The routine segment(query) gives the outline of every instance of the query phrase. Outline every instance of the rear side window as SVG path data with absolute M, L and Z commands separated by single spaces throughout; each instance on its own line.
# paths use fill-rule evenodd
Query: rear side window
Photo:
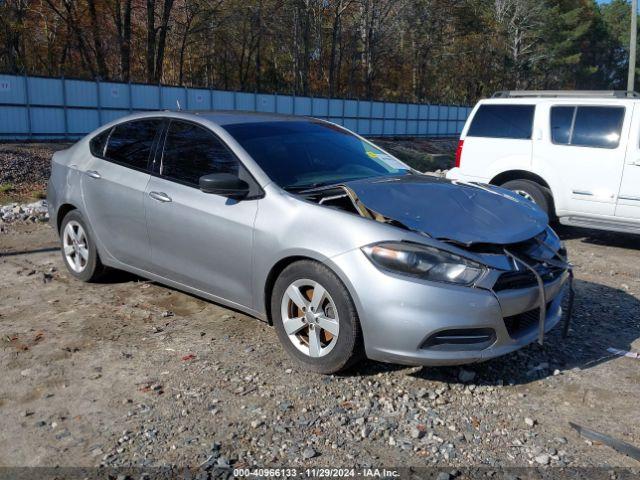
M 551 134 L 553 143 L 560 144 L 570 144 L 571 130 L 572 130 L 575 107 L 553 107 L 551 110 Z
M 106 159 L 137 169 L 146 170 L 153 143 L 157 132 L 162 122 L 160 119 L 143 119 L 124 123 L 115 126 L 109 138 L 105 154 Z
M 162 164 L 162 175 L 186 184 L 198 186 L 200 176 L 216 173 L 230 173 L 237 176 L 239 172 L 239 162 L 220 140 L 211 132 L 202 127 L 186 122 L 172 121 L 167 132 Z
M 531 139 L 533 121 L 535 105 L 500 105 L 486 104 L 480 106 L 475 115 L 466 136 L 477 137 L 500 138 L 513 139 Z
M 625 111 L 625 107 L 587 106 L 564 106 L 551 108 L 551 123 L 552 141 L 557 144 L 601 148 L 616 148 L 619 144 Z
M 97 135 L 91 139 L 90 144 L 90 150 L 92 154 L 97 157 L 103 157 L 105 152 L 106 145 L 111 129 L 107 129 L 107 130 Z

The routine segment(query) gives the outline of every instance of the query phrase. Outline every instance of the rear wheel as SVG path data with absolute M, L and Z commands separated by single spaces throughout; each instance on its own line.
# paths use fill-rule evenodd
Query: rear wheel
M 362 336 L 358 317 L 352 300 L 346 288 L 335 274 L 321 263 L 310 261 L 299 261 L 285 268 L 275 283 L 271 300 L 271 309 L 274 325 L 280 341 L 287 353 L 306 369 L 320 373 L 329 374 L 348 368 L 363 357 Z
M 513 180 L 500 185 L 503 187 L 513 191 L 530 201 L 538 205 L 548 216 L 551 220 L 555 215 L 552 207 L 553 203 L 551 195 L 548 189 L 535 182 L 528 180 Z
M 94 242 L 90 235 L 84 219 L 78 210 L 71 210 L 64 218 L 61 224 L 60 235 L 62 255 L 65 264 L 69 272 L 76 278 L 82 281 L 89 282 L 97 280 L 103 274 L 105 269 L 101 262 Z

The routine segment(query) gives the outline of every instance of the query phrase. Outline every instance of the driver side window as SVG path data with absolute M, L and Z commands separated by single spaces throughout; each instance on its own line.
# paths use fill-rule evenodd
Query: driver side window
M 173 120 L 169 125 L 166 138 L 162 162 L 161 175 L 170 179 L 193 186 L 198 186 L 199 178 L 204 175 L 218 173 L 228 173 L 238 176 L 239 172 L 239 162 L 223 143 L 208 130 L 200 126 L 191 123 Z

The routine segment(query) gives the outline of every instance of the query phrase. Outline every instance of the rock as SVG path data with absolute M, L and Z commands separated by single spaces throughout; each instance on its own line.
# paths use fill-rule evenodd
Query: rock
M 476 376 L 476 373 L 472 371 L 464 369 L 460 369 L 459 373 L 458 374 L 458 380 L 464 383 L 470 382 L 474 380 Z
M 317 453 L 313 448 L 309 447 L 308 447 L 303 450 L 302 455 L 304 459 L 309 459 L 314 458 L 317 454 Z
M 264 425 L 264 421 L 260 420 L 253 420 L 250 424 L 251 427 L 255 429 L 260 427 L 260 426 Z
M 535 462 L 541 465 L 548 465 L 550 462 L 550 456 L 547 454 L 541 454 L 539 455 L 538 455 L 534 458 Z
M 423 438 L 425 434 L 424 430 L 417 427 L 413 427 L 410 431 L 410 434 L 411 438 L 415 439 L 419 439 Z
M 524 421 L 527 426 L 532 427 L 536 424 L 536 421 L 533 419 L 529 417 L 525 417 Z
M 446 472 L 441 472 L 437 475 L 436 480 L 449 480 L 452 478 L 450 473 Z

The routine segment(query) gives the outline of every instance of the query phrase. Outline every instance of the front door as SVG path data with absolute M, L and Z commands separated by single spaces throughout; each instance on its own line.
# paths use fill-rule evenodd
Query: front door
M 148 167 L 156 136 L 163 120 L 157 119 L 142 119 L 116 125 L 110 133 L 106 147 L 94 152 L 86 167 L 81 183 L 86 212 L 91 227 L 106 254 L 127 265 L 147 270 L 150 261 L 148 236 L 145 219 L 144 201 L 146 188 L 150 178 Z
M 550 119 L 548 133 L 539 141 L 534 142 L 533 159 L 533 166 L 546 173 L 545 178 L 554 178 L 552 186 L 557 212 L 583 214 L 594 216 L 613 216 L 625 157 L 626 136 L 629 130 L 629 120 L 624 105 L 599 106 L 558 104 L 540 106 L 544 118 Z
M 239 305 L 252 307 L 252 288 L 253 228 L 258 206 L 258 199 L 235 200 L 227 197 L 202 192 L 198 187 L 198 181 L 201 176 L 214 173 L 233 173 L 249 181 L 253 181 L 233 154 L 212 132 L 199 125 L 182 121 L 172 120 L 167 131 L 159 175 L 152 177 L 148 185 L 145 200 L 148 227 L 151 244 L 153 271 L 170 279 L 198 289 Z
M 618 196 L 618 201 L 615 214 L 621 220 L 627 219 L 635 222 L 640 220 L 640 105 L 636 104 L 634 111 L 634 116 L 629 139 L 627 152 L 620 189 Z

